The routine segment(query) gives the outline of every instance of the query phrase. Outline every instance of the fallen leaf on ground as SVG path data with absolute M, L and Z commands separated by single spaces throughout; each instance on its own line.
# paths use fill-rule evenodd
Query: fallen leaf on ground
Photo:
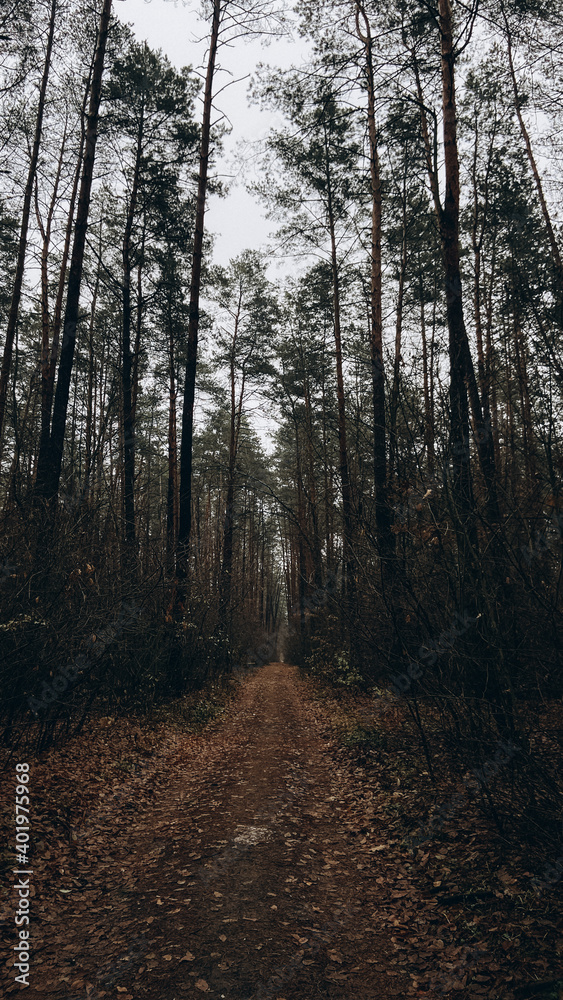
M 337 963 L 342 964 L 343 958 L 336 950 L 328 951 L 328 956 L 330 960 Z

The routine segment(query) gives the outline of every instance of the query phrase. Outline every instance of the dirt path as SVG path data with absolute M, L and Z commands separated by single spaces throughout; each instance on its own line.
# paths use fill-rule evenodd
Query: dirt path
M 79 842 L 72 863 L 77 889 L 61 898 L 60 907 L 41 929 L 40 945 L 32 965 L 30 995 L 83 1000 L 106 996 L 130 1000 L 171 1000 L 208 995 L 229 1000 L 312 1000 L 317 997 L 370 1000 L 413 995 L 411 983 L 395 963 L 393 945 L 378 929 L 379 858 L 371 840 L 352 838 L 344 823 L 350 775 L 333 764 L 292 666 L 269 664 L 247 680 L 223 724 L 178 747 L 176 775 L 158 791 L 153 808 L 129 824 L 118 826 L 109 854 L 92 869 L 92 857 L 100 846 L 86 834 Z

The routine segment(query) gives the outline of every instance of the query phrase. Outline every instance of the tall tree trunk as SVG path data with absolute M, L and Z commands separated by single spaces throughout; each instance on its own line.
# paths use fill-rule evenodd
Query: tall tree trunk
M 485 424 L 464 320 L 459 247 L 459 211 L 460 185 L 455 84 L 455 53 L 453 39 L 452 10 L 450 0 L 439 0 L 439 19 L 441 46 L 442 99 L 445 175 L 446 187 L 443 207 L 440 198 L 436 153 L 431 143 L 428 121 L 416 53 L 411 51 L 416 83 L 420 117 L 430 185 L 440 232 L 445 283 L 450 365 L 450 446 L 453 458 L 453 484 L 454 502 L 461 520 L 469 527 L 475 544 L 476 537 L 471 525 L 471 514 L 474 504 L 469 457 L 469 416 L 468 395 L 471 404 L 478 454 L 487 490 L 487 500 L 491 519 L 499 519 L 495 475 L 493 441 L 488 428 Z
M 304 544 L 304 533 L 305 524 L 301 461 L 298 424 L 295 419 L 296 455 L 296 468 L 295 472 L 297 488 L 297 519 L 298 523 L 297 546 L 298 563 L 297 567 L 299 612 L 300 646 L 303 655 L 307 656 L 309 652 L 306 615 L 307 578 L 305 549 Z
M 34 418 L 34 411 L 36 403 L 36 394 L 35 383 L 37 372 L 33 372 L 31 377 L 23 414 L 20 420 L 16 422 L 14 446 L 14 451 L 8 477 L 7 508 L 12 504 L 19 504 L 18 487 L 18 474 L 21 456 L 21 439 L 25 439 L 30 418 L 33 426 Z M 32 473 L 32 452 L 30 448 L 29 461 L 29 477 Z
M 94 354 L 94 336 L 96 309 L 99 289 L 101 264 L 97 271 L 92 298 L 88 344 L 88 372 L 87 405 L 85 435 L 85 461 L 83 495 L 87 496 L 89 488 L 89 483 L 92 466 L 92 448 L 95 416 L 94 407 L 94 397 L 95 393 L 94 384 L 95 363 Z
M 35 208 L 37 221 L 42 237 L 41 266 L 41 327 L 42 331 L 41 346 L 41 422 L 40 441 L 45 427 L 47 440 L 49 431 L 50 413 L 46 408 L 47 400 L 45 390 L 48 378 L 50 346 L 50 332 L 51 324 L 49 298 L 49 284 L 48 263 L 53 219 L 57 203 L 58 192 L 66 147 L 67 134 L 66 123 L 50 202 L 44 225 L 40 213 L 37 178 L 35 184 Z
M 53 409 L 53 417 L 48 455 L 43 463 L 39 463 L 35 488 L 37 495 L 49 500 L 55 497 L 59 487 L 68 404 L 76 340 L 80 293 L 91 193 L 105 53 L 111 14 L 112 0 L 104 0 L 99 26 L 96 52 L 94 60 L 83 164 L 67 293 L 59 371 Z
M 432 350 L 428 358 L 428 347 L 426 325 L 423 278 L 420 271 L 419 278 L 420 312 L 422 348 L 423 376 L 424 420 L 424 438 L 426 449 L 429 476 L 433 477 L 435 464 L 433 411 L 431 395 L 432 372 Z
M 343 549 L 343 585 L 346 597 L 346 619 L 351 645 L 353 641 L 353 626 L 356 611 L 355 596 L 355 576 L 352 551 L 353 543 L 353 518 L 352 491 L 348 457 L 346 422 L 346 410 L 343 369 L 341 325 L 340 282 L 336 237 L 335 219 L 332 195 L 332 183 L 327 131 L 325 126 L 324 143 L 327 204 L 327 219 L 330 239 L 333 292 L 333 316 L 337 383 L 336 387 L 337 399 L 339 449 L 339 467 L 342 491 Z
M 402 200 L 402 223 L 401 256 L 397 302 L 393 375 L 390 403 L 390 429 L 389 433 L 390 443 L 389 469 L 391 475 L 394 470 L 397 451 L 397 418 L 400 388 L 403 312 L 405 283 L 407 260 L 407 193 L 406 188 L 407 152 L 405 148 Z
M 324 532 L 326 551 L 326 563 L 328 572 L 335 572 L 334 538 L 333 503 L 333 487 L 332 460 L 329 449 L 328 430 L 327 397 L 327 391 L 325 373 L 323 369 L 322 384 L 322 433 L 323 455 L 324 499 L 325 516 L 324 521 Z M 327 350 L 326 340 L 326 329 L 323 336 L 323 354 Z
M 563 294 L 561 286 L 563 282 L 563 261 L 549 212 L 543 189 L 542 182 L 534 154 L 530 138 L 522 113 L 522 100 L 519 93 L 513 58 L 512 38 L 503 0 L 501 0 L 501 8 L 506 32 L 508 63 L 514 96 L 514 103 L 517 116 L 528 159 L 534 180 L 549 241 L 552 259 L 560 286 L 560 294 Z
M 41 423 L 38 467 L 44 465 L 48 460 L 52 409 L 62 316 L 64 292 L 66 286 L 67 268 L 70 252 L 76 202 L 79 188 L 86 131 L 85 125 L 86 111 L 93 67 L 92 61 L 87 79 L 81 113 L 81 133 L 73 182 L 69 205 L 58 285 L 53 314 L 51 337 L 51 344 L 42 366 L 42 382 Z
M 145 305 L 143 293 L 143 285 L 142 281 L 145 256 L 146 234 L 146 211 L 143 205 L 141 243 L 137 271 L 136 306 L 135 341 L 133 354 L 132 377 L 132 419 L 135 426 L 136 418 L 137 402 L 139 391 L 139 367 L 143 326 L 143 317 Z
M 204 226 L 208 173 L 214 72 L 219 39 L 222 10 L 221 0 L 213 0 L 213 9 L 205 87 L 200 151 L 194 239 L 193 243 L 186 368 L 182 420 L 180 470 L 180 509 L 177 562 L 177 572 L 179 583 L 178 599 L 181 603 L 185 597 L 185 588 L 187 580 L 191 513 L 193 443 L 193 428 L 199 321 L 199 306 L 203 249 Z
M 142 107 L 137 138 L 134 169 L 122 248 L 122 414 L 123 436 L 124 500 L 125 558 L 127 575 L 132 578 L 135 574 L 135 541 L 136 537 L 135 520 L 134 481 L 135 475 L 135 431 L 132 392 L 132 368 L 133 362 L 131 349 L 132 301 L 131 278 L 132 274 L 131 255 L 131 244 L 134 221 L 137 207 L 141 166 L 143 135 L 144 107 Z
M 473 300 L 478 366 L 479 387 L 481 396 L 485 420 L 490 417 L 489 408 L 489 387 L 487 377 L 482 328 L 481 287 L 481 248 L 486 219 L 485 212 L 481 228 L 479 222 L 478 142 L 478 127 L 476 123 L 475 128 L 475 138 L 472 169 L 473 199 L 472 241 L 473 257 Z
M 395 547 L 395 535 L 391 532 L 392 516 L 387 491 L 385 388 L 382 331 L 382 272 L 381 249 L 382 217 L 382 195 L 375 104 L 375 87 L 373 57 L 373 42 L 370 23 L 363 3 L 356 0 L 356 26 L 357 34 L 364 47 L 368 105 L 368 128 L 370 155 L 371 211 L 371 241 L 370 260 L 371 270 L 370 293 L 370 343 L 372 382 L 374 484 L 377 537 L 383 569 L 390 570 Z
M 496 354 L 493 344 L 494 306 L 494 297 L 496 270 L 496 240 L 494 236 L 492 247 L 488 278 L 489 286 L 485 301 L 486 322 L 485 339 L 486 346 L 485 361 L 485 375 L 487 387 L 490 391 L 491 430 L 493 442 L 495 468 L 500 476 L 501 464 L 499 437 L 499 418 L 497 393 Z
M 461 457 L 454 455 L 454 478 L 458 484 L 454 487 L 465 520 L 473 504 L 471 477 L 468 452 L 469 442 L 469 417 L 467 403 L 467 393 L 471 402 L 477 448 L 487 491 L 487 503 L 490 517 L 494 522 L 499 519 L 493 442 L 489 423 L 485 422 L 464 320 L 459 248 L 459 220 L 460 184 L 455 83 L 455 54 L 453 38 L 452 9 L 450 0 L 439 0 L 441 47 L 444 149 L 446 184 L 444 204 L 441 216 L 441 233 L 445 272 L 448 325 L 450 337 L 450 360 L 451 368 L 450 401 L 452 416 L 452 444 L 458 448 Z M 475 537 L 472 543 L 475 548 Z
M 171 318 L 169 315 L 169 410 L 168 433 L 168 471 L 166 508 L 167 512 L 166 529 L 166 554 L 167 572 L 172 577 L 175 572 L 175 558 L 177 533 L 178 501 L 177 439 L 176 416 L 176 403 L 177 397 L 174 340 Z
M 467 335 L 464 321 L 459 249 L 459 220 L 460 186 L 455 85 L 455 54 L 453 44 L 452 10 L 449 0 L 439 0 L 441 48 L 442 98 L 445 174 L 445 191 L 443 207 L 440 213 L 440 228 L 446 287 L 446 303 L 449 338 L 450 384 L 449 392 L 450 410 L 450 444 L 453 454 L 453 498 L 460 524 L 458 539 L 460 546 L 465 547 L 463 537 L 468 530 L 473 541 L 474 535 L 472 524 L 473 497 L 469 453 L 469 406 L 465 380 Z
M 303 380 L 303 397 L 305 405 L 305 416 L 307 451 L 308 477 L 308 497 L 312 528 L 312 551 L 315 588 L 322 588 L 322 557 L 318 517 L 318 510 L 314 466 L 313 443 L 313 421 L 309 384 L 307 374 Z
M 535 445 L 528 377 L 528 363 L 526 341 L 521 327 L 519 318 L 515 309 L 514 314 L 513 335 L 521 410 L 521 422 L 524 458 L 527 477 L 527 485 L 530 501 L 535 491 L 536 481 L 536 462 Z
M 476 440 L 487 496 L 487 506 L 491 522 L 499 519 L 492 435 L 485 424 L 464 320 L 460 260 L 459 230 L 460 184 L 455 83 L 455 53 L 451 0 L 439 0 L 439 21 L 441 44 L 442 99 L 445 172 L 445 196 L 440 218 L 440 227 L 446 284 L 447 317 L 449 330 L 451 433 L 454 472 L 453 497 L 458 514 L 456 528 L 460 560 L 459 603 L 469 601 L 475 607 L 475 559 L 478 544 L 469 458 L 469 417 L 468 394 L 471 402 Z M 510 728 L 509 708 L 501 692 L 507 687 L 502 650 L 495 651 L 479 637 L 475 642 L 475 652 L 494 705 L 493 709 L 499 730 L 503 732 Z M 500 596 L 503 597 L 504 575 L 500 558 L 502 554 L 498 538 L 493 538 L 491 549 L 497 560 Z M 470 566 L 473 571 L 468 594 L 465 593 L 465 571 Z M 492 631 L 496 629 L 495 621 L 490 616 L 488 623 Z
M 25 266 L 29 221 L 41 141 L 45 102 L 50 70 L 58 0 L 52 0 L 51 5 L 44 65 L 39 92 L 39 98 L 35 126 L 34 138 L 25 188 L 16 266 L 0 375 L 0 465 L 2 459 L 4 419 L 14 340 L 18 320 Z
M 219 611 L 221 621 L 228 615 L 231 601 L 233 554 L 234 508 L 236 466 L 242 414 L 245 384 L 245 375 L 243 371 L 238 404 L 236 398 L 235 361 L 241 305 L 240 296 L 236 315 L 230 362 L 230 413 L 229 458 L 227 477 L 227 492 L 223 524 L 222 557 L 219 591 L 220 596 Z

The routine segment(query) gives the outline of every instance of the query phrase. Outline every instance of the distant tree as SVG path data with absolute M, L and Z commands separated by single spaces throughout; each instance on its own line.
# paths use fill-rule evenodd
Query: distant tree
M 245 251 L 231 261 L 228 267 L 214 270 L 213 282 L 216 289 L 218 312 L 215 321 L 216 332 L 211 359 L 213 369 L 218 373 L 224 373 L 228 376 L 229 412 L 229 455 L 226 473 L 227 485 L 222 546 L 222 559 L 220 583 L 220 616 L 227 615 L 230 606 L 232 583 L 233 541 L 237 465 L 242 423 L 250 397 L 272 374 L 270 359 L 273 343 L 279 323 L 279 309 L 272 287 L 267 278 L 265 263 L 255 251 Z
M 281 12 L 275 0 L 206 0 L 204 9 L 209 18 L 210 29 L 204 90 L 195 221 L 193 240 L 189 314 L 182 420 L 180 468 L 180 508 L 177 569 L 180 583 L 179 601 L 185 589 L 187 578 L 189 543 L 192 514 L 191 489 L 193 460 L 192 456 L 195 386 L 198 353 L 199 313 L 204 240 L 204 224 L 211 150 L 212 116 L 217 54 L 222 46 L 231 45 L 242 37 L 270 34 L 280 30 L 282 21 Z
M 297 73 L 285 74 L 275 74 L 265 79 L 262 89 L 265 98 L 279 108 L 289 121 L 288 129 L 272 131 L 267 144 L 282 171 L 283 183 L 276 188 L 271 182 L 262 186 L 262 194 L 288 218 L 284 234 L 287 240 L 315 251 L 329 260 L 332 282 L 332 311 L 338 411 L 339 465 L 342 494 L 344 561 L 346 568 L 346 588 L 352 609 L 354 605 L 355 577 L 352 552 L 354 529 L 354 516 L 347 436 L 342 335 L 341 280 L 342 233 L 349 227 L 352 210 L 357 203 L 358 190 L 361 182 L 358 170 L 359 148 L 353 113 L 339 103 L 329 83 L 318 79 L 301 79 Z

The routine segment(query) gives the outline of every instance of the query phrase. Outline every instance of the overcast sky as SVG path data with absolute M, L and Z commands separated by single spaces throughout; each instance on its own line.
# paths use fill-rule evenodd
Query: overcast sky
M 224 265 L 234 255 L 246 248 L 256 249 L 265 243 L 274 224 L 265 219 L 263 206 L 245 192 L 241 174 L 244 169 L 241 147 L 246 148 L 249 160 L 253 146 L 263 139 L 276 119 L 273 114 L 263 112 L 246 102 L 249 79 L 245 79 L 222 92 L 217 99 L 217 107 L 227 115 L 232 126 L 232 133 L 225 141 L 225 151 L 219 170 L 227 175 L 238 174 L 237 180 L 231 182 L 231 191 L 227 198 L 211 197 L 208 203 L 207 228 L 215 234 L 214 260 Z M 187 3 L 183 0 L 122 0 L 114 7 L 120 19 L 131 24 L 138 39 L 162 50 L 176 67 L 190 65 L 201 70 L 206 53 L 206 26 L 198 18 L 199 0 Z M 306 57 L 306 45 L 301 41 L 276 39 L 265 47 L 257 38 L 249 41 L 239 40 L 232 49 L 221 49 L 220 66 L 224 71 L 217 76 L 216 91 L 227 83 L 252 73 L 260 61 L 283 66 L 301 63 Z

